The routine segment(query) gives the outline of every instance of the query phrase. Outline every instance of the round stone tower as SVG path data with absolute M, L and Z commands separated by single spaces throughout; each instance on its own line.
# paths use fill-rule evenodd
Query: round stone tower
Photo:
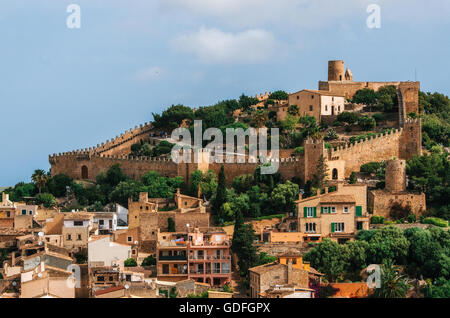
M 336 60 L 334 61 L 329 61 L 328 64 L 328 81 L 344 81 L 345 79 L 345 68 L 344 61 L 342 60 Z
M 406 160 L 390 160 L 386 162 L 385 189 L 390 192 L 401 192 L 406 190 Z

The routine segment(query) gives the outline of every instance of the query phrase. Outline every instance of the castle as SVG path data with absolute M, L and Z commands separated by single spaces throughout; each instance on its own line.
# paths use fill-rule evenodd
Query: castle
M 380 134 L 374 137 L 370 137 L 356 143 L 338 147 L 330 150 L 325 149 L 323 140 L 306 140 L 304 153 L 295 157 L 284 155 L 285 151 L 281 151 L 281 159 L 271 159 L 279 161 L 279 171 L 282 177 L 287 180 L 298 177 L 305 181 L 311 179 L 316 169 L 318 159 L 324 155 L 328 166 L 330 178 L 334 180 L 343 180 L 349 177 L 352 171 L 359 171 L 360 166 L 370 162 L 388 160 L 394 157 L 401 159 L 409 159 L 414 155 L 422 153 L 421 119 L 408 119 L 406 115 L 413 112 L 418 113 L 418 94 L 420 87 L 420 82 L 354 82 L 352 73 L 349 69 L 345 70 L 344 61 L 330 61 L 328 69 L 328 82 L 319 82 L 319 91 L 327 91 L 350 98 L 361 88 L 370 88 L 376 90 L 387 85 L 393 85 L 397 87 L 399 99 L 399 128 L 391 132 Z M 229 185 L 236 176 L 253 173 L 261 162 L 231 163 L 176 163 L 166 158 L 134 157 L 129 156 L 132 145 L 144 141 L 154 144 L 156 140 L 152 135 L 153 128 L 151 123 L 145 123 L 94 147 L 62 153 L 50 155 L 49 159 L 52 175 L 65 174 L 75 179 L 95 181 L 96 176 L 102 172 L 106 172 L 112 165 L 119 164 L 123 172 L 131 178 L 138 179 L 148 171 L 157 171 L 160 175 L 169 177 L 182 176 L 188 185 L 191 172 L 197 170 L 205 171 L 209 169 L 218 174 L 223 164 Z

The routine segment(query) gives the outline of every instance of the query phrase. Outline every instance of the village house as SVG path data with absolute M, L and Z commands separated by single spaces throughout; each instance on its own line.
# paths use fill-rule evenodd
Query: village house
M 300 91 L 289 95 L 289 104 L 280 106 L 277 109 L 277 120 L 280 121 L 285 119 L 288 113 L 289 106 L 296 105 L 298 106 L 300 116 L 313 116 L 319 124 L 324 119 L 329 118 L 329 121 L 334 121 L 339 114 L 345 110 L 345 96 L 326 91 L 316 90 L 302 90 Z
M 128 245 L 112 242 L 110 235 L 105 235 L 101 236 L 91 236 L 88 241 L 88 263 L 89 267 L 108 267 L 116 265 L 123 267 L 124 261 L 131 257 L 131 247 Z
M 112 233 L 117 230 L 118 220 L 117 214 L 113 212 L 97 212 L 93 213 L 93 221 L 97 226 L 97 231 L 99 235 L 108 234 Z
M 320 241 L 324 238 L 329 238 L 340 243 L 353 239 L 358 230 L 367 230 L 369 227 L 369 220 L 367 210 L 367 185 L 361 185 L 337 183 L 336 192 L 328 192 L 329 188 L 325 188 L 325 192 L 321 194 L 319 189 L 317 195 L 296 201 L 298 214 L 298 220 L 299 230 L 305 234 L 303 242 Z
M 184 280 L 188 278 L 188 260 L 187 255 L 188 241 L 188 237 L 187 233 L 160 233 L 157 246 L 157 276 L 158 280 L 174 282 Z
M 188 277 L 193 279 L 198 282 L 210 284 L 212 286 L 222 286 L 231 281 L 231 261 L 230 242 L 227 235 L 223 230 L 211 228 L 204 231 L 197 229 L 189 234 L 188 255 L 189 259 L 188 268 L 189 273 Z
M 77 212 L 73 212 L 71 213 L 64 213 L 64 221 L 62 229 L 63 243 L 64 247 L 75 252 L 79 252 L 82 248 L 87 248 L 88 241 L 90 233 L 94 231 L 93 220 L 93 216 L 91 213 Z
M 249 269 L 250 277 L 250 298 L 271 297 L 279 291 L 289 289 L 289 293 L 285 296 L 294 294 L 298 298 L 314 298 L 313 290 L 310 287 L 310 282 L 315 281 L 320 282 L 323 275 L 311 267 L 309 263 L 304 263 L 301 253 L 295 250 L 291 250 L 278 256 L 276 262 L 271 263 L 258 266 Z

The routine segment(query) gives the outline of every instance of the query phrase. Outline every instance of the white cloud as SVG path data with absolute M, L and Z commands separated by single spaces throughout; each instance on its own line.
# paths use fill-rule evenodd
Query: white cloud
M 272 33 L 261 29 L 253 29 L 235 33 L 227 33 L 215 28 L 209 29 L 201 27 L 199 31 L 178 36 L 172 40 L 172 46 L 178 50 L 193 54 L 198 58 L 200 62 L 209 63 L 259 63 L 268 60 L 272 55 L 276 47 L 276 41 Z
M 136 72 L 133 77 L 136 80 L 144 82 L 151 81 L 153 81 L 161 78 L 166 74 L 165 70 L 157 66 L 153 66 L 153 67 L 144 68 Z

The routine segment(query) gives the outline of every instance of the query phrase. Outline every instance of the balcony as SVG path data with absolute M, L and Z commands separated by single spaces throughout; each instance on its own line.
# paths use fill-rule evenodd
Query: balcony
M 229 255 L 215 256 L 217 255 L 211 256 L 206 256 L 202 257 L 190 255 L 189 258 L 189 260 L 197 260 L 204 261 L 209 260 L 207 261 L 216 260 L 230 260 L 231 258 L 231 256 Z
M 173 256 L 159 256 L 159 261 L 187 261 L 187 257 L 184 255 L 177 255 Z

